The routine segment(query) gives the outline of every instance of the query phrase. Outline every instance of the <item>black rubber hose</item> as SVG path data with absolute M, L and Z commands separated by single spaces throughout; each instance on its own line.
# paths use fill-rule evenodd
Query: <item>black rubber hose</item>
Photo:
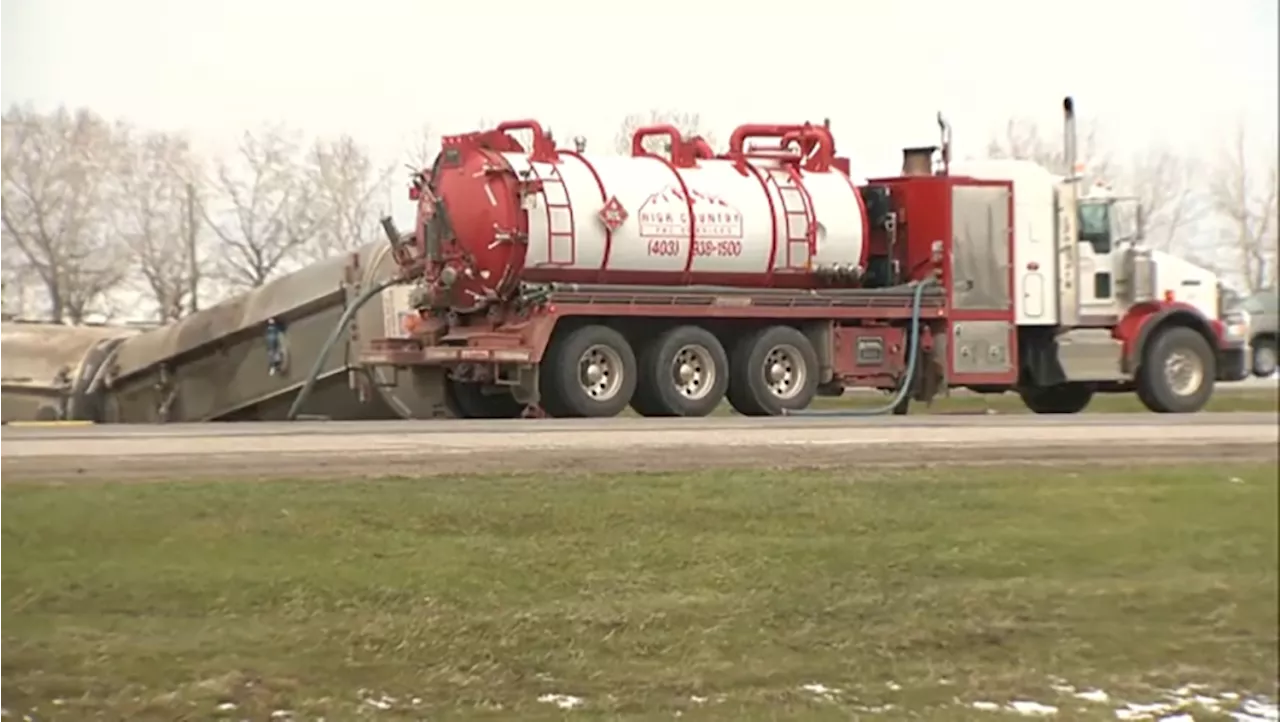
M 303 405 L 310 396 L 321 373 L 328 356 L 358 310 L 375 296 L 387 288 L 398 283 L 397 278 L 374 285 L 364 292 L 352 304 L 347 307 L 317 355 L 305 383 L 292 404 L 285 418 L 289 421 L 296 419 Z
M 865 409 L 811 410 L 784 411 L 782 415 L 848 417 L 875 416 L 890 413 L 910 392 L 915 377 L 919 342 L 922 299 L 926 288 L 934 284 L 931 278 L 916 284 L 913 298 L 907 368 L 903 380 L 891 401 L 883 406 Z

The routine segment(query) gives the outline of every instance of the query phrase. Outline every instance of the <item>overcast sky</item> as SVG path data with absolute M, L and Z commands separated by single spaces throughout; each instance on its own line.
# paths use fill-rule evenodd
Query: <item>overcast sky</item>
M 1074 0 L 966 0 L 754 4 L 737 0 L 647 0 L 643 4 L 574 0 L 456 2 L 385 0 L 364 3 L 311 0 L 2 0 L 2 102 L 84 105 L 154 127 L 189 130 L 202 144 L 226 142 L 240 129 L 265 121 L 285 121 L 313 134 L 351 132 L 383 157 L 397 156 L 423 122 L 443 131 L 467 130 L 479 119 L 534 116 L 564 139 L 581 132 L 597 144 L 610 142 L 621 117 L 653 108 L 699 111 L 722 139 L 736 123 L 832 118 L 841 150 L 853 158 L 858 175 L 895 171 L 901 146 L 935 141 L 934 111 L 943 109 L 953 122 L 958 154 L 981 149 L 993 130 L 1012 114 L 1031 115 L 1056 125 L 1062 95 L 1074 94 L 1082 114 L 1100 118 L 1114 146 L 1158 137 L 1191 151 L 1213 142 L 1239 117 L 1263 136 L 1274 136 L 1277 112 L 1277 0 Z

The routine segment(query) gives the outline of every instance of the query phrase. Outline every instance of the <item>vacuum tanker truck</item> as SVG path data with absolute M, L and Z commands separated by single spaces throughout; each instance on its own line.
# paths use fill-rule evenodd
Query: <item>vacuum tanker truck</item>
M 1142 243 L 1142 210 L 1134 200 L 1084 190 L 1078 174 L 1057 175 L 1034 163 L 1018 160 L 950 162 L 950 130 L 940 118 L 942 145 L 904 150 L 901 174 L 856 184 L 827 124 L 742 125 L 734 131 L 723 154 L 667 125 L 637 129 L 629 156 L 606 156 L 558 147 L 535 120 L 502 123 L 493 129 L 447 137 L 431 168 L 416 175 L 410 194 L 419 204 L 412 232 L 388 231 L 402 278 L 412 280 L 407 321 L 399 333 L 365 343 L 359 361 L 382 376 L 445 374 L 450 407 L 465 417 L 610 417 L 630 406 L 646 416 L 705 416 L 725 399 L 744 415 L 802 414 L 816 396 L 867 386 L 894 394 L 885 408 L 898 412 L 957 386 L 984 392 L 1016 391 L 1036 413 L 1078 413 L 1096 393 L 1134 392 L 1154 412 L 1195 412 L 1206 404 L 1219 380 L 1240 380 L 1247 372 L 1247 318 L 1218 316 L 1214 274 Z M 1066 167 L 1075 169 L 1075 110 L 1069 97 L 1063 102 Z M 647 152 L 646 139 L 664 137 L 669 154 Z

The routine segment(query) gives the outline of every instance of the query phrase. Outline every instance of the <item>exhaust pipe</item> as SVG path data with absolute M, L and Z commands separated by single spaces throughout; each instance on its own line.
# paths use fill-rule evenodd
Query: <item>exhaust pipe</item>
M 948 121 L 944 117 L 942 112 L 938 110 L 936 118 L 940 133 L 940 143 L 942 167 L 941 175 L 949 175 L 950 169 L 952 137 L 951 127 Z
M 1066 165 L 1065 176 L 1072 180 L 1079 180 L 1076 168 L 1077 160 L 1077 142 L 1076 121 L 1073 100 L 1071 96 L 1066 96 L 1063 101 L 1064 127 L 1063 152 Z

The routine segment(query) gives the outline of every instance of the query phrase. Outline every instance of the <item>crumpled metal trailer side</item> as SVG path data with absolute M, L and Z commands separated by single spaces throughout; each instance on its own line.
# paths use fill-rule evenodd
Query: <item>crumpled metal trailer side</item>
M 48 421 L 66 418 L 74 412 L 78 379 L 83 378 L 86 368 L 107 355 L 114 345 L 145 330 L 141 327 L 102 325 L 75 326 L 18 320 L 0 323 L 0 408 L 0 418 L 5 424 L 14 421 Z
M 60 358 L 53 363 L 71 367 L 65 379 L 41 387 L 43 402 L 13 405 L 14 417 L 36 418 L 38 414 L 106 423 L 149 423 L 283 419 L 323 344 L 346 307 L 364 289 L 395 272 L 386 242 L 368 244 L 347 255 L 326 259 L 171 324 L 139 333 L 125 330 L 102 341 L 73 328 L 87 338 L 61 355 L 82 359 L 74 364 Z M 302 411 L 303 415 L 345 420 L 437 417 L 447 415 L 441 373 L 378 371 L 377 379 L 354 365 L 360 339 L 395 334 L 404 295 L 403 289 L 392 287 L 363 307 L 323 366 L 317 386 Z M 27 364 L 51 379 L 58 371 L 33 360 Z M 6 339 L 5 366 L 11 364 Z

